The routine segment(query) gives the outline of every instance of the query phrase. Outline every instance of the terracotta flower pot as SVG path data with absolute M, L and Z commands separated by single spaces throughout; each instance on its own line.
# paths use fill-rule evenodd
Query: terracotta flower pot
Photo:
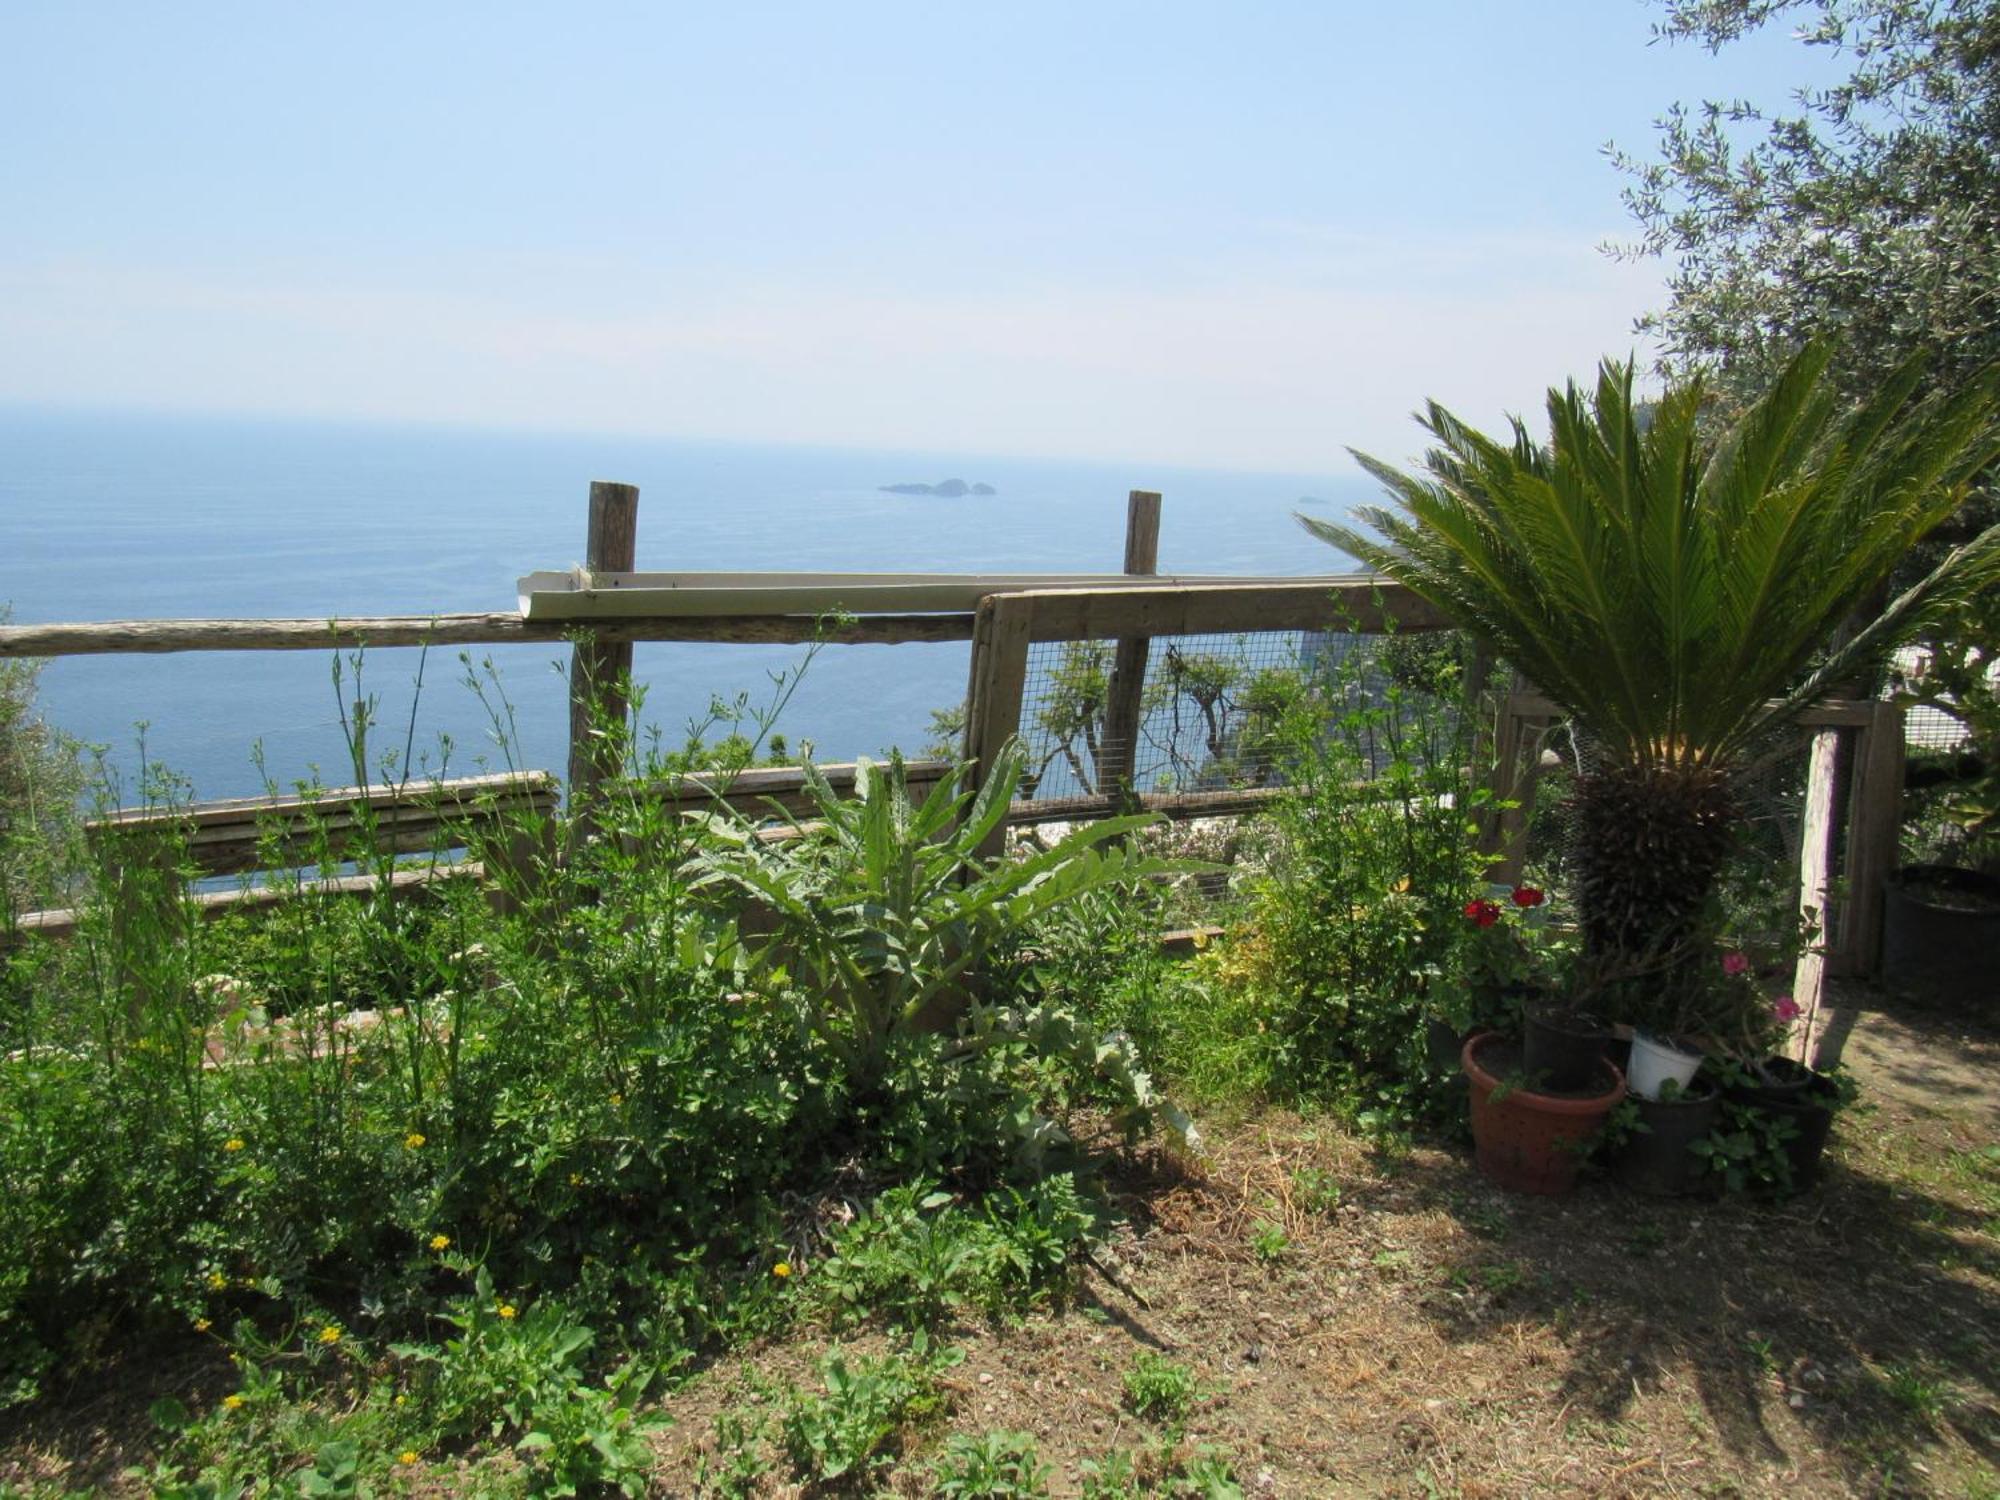
M 1537 1092 L 1521 1087 L 1503 1088 L 1502 1079 L 1520 1072 L 1520 1049 L 1494 1033 L 1480 1033 L 1467 1040 L 1460 1062 L 1469 1082 L 1477 1165 L 1482 1173 L 1509 1191 L 1537 1194 L 1560 1194 L 1572 1188 L 1584 1153 L 1626 1091 L 1624 1075 L 1610 1062 L 1599 1059 L 1597 1075 L 1586 1089 L 1568 1094 Z

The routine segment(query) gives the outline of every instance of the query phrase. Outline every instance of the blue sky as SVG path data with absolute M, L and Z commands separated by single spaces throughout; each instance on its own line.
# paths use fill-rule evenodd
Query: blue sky
M 1430 395 L 1483 422 L 1537 403 L 1543 386 L 1634 345 L 1632 318 L 1660 300 L 1661 267 L 1611 262 L 1596 246 L 1629 233 L 1604 143 L 1647 148 L 1653 119 L 1674 99 L 1742 95 L 1778 103 L 1814 60 L 1780 34 L 1723 53 L 1647 44 L 1657 10 L 1635 0 L 1557 0 L 1536 4 L 872 4 L 8 5 L 0 18 L 0 402 L 369 418 L 1308 471 L 1333 467 L 1347 443 L 1401 456 L 1417 441 L 1406 413 Z

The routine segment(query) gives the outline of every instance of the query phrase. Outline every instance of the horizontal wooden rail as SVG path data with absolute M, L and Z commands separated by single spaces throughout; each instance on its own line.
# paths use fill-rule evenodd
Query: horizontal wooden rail
M 839 644 L 886 644 L 970 640 L 974 624 L 971 614 L 873 616 L 838 622 L 806 616 L 766 616 L 630 618 L 590 625 L 531 623 L 511 611 L 494 613 L 297 619 L 222 619 L 140 620 L 0 626 L 0 658 L 251 650 L 316 650 L 357 647 L 496 645 L 566 642 L 580 630 L 603 641 L 795 644 L 820 639 Z
M 1108 589 L 1049 589 L 996 596 L 987 602 L 1008 614 L 1025 613 L 1027 639 L 1037 641 L 1132 638 L 1196 634 L 1339 630 L 1378 633 L 1393 629 L 1423 631 L 1451 628 L 1453 623 L 1443 611 L 1396 584 L 1364 574 L 1330 581 L 1269 579 Z
M 1877 721 L 1880 705 L 1872 700 L 1853 700 L 1828 698 L 1812 705 L 1799 713 L 1793 721 L 1802 728 L 1863 728 Z M 1533 691 L 1516 691 L 1508 696 L 1507 711 L 1522 717 L 1549 720 L 1565 717 L 1564 711 L 1551 700 Z
M 102 848 L 119 839 L 166 838 L 206 875 L 219 876 L 270 867 L 279 861 L 309 859 L 322 833 L 337 852 L 344 836 L 372 821 L 376 846 L 402 853 L 465 847 L 473 823 L 498 828 L 508 818 L 524 814 L 552 815 L 560 799 L 555 778 L 547 773 L 505 773 L 415 784 L 408 787 L 331 788 L 310 793 L 212 801 L 183 807 L 126 809 L 87 823 L 86 836 Z
M 277 619 L 155 619 L 0 626 L 0 658 L 254 650 L 319 650 L 335 648 L 531 644 L 565 642 L 584 629 L 600 641 L 793 644 L 819 639 L 841 644 L 887 644 L 971 640 L 975 616 L 968 612 L 868 616 L 838 620 L 804 615 L 668 616 L 609 619 L 590 623 L 528 621 L 513 611 L 502 612 Z M 1351 628 L 1361 631 L 1442 629 L 1450 623 L 1440 612 L 1393 583 L 1355 575 L 1335 580 L 1247 579 L 1241 582 L 1039 590 L 997 597 L 1031 601 L 1034 640 L 1066 640 L 1177 634 Z
M 1142 793 L 1132 799 L 1138 811 L 1153 813 L 1170 820 L 1243 816 L 1265 810 L 1288 790 L 1281 787 L 1255 787 L 1172 793 Z M 1017 800 L 1011 807 L 1006 821 L 1011 827 L 1046 823 L 1093 821 L 1113 817 L 1133 809 L 1117 796 L 1096 795 Z
M 199 918 L 210 921 L 233 913 L 266 909 L 279 905 L 304 891 L 321 895 L 354 896 L 371 895 L 385 888 L 395 893 L 410 893 L 444 881 L 464 880 L 483 881 L 488 871 L 479 860 L 467 860 L 454 863 L 417 865 L 395 869 L 385 878 L 372 874 L 319 877 L 300 886 L 286 882 L 188 894 L 186 901 Z M 53 909 L 20 914 L 13 932 L 0 927 L 0 951 L 14 941 L 31 935 L 53 939 L 69 939 L 83 920 L 83 912 L 76 909 Z
M 688 812 L 712 811 L 719 803 L 745 814 L 782 812 L 795 817 L 812 813 L 816 806 L 805 788 L 805 770 L 794 767 L 758 767 L 722 776 L 700 773 L 625 789 L 630 793 Z M 952 762 L 940 760 L 905 761 L 905 781 L 913 798 L 921 800 L 952 772 Z M 855 763 L 834 763 L 816 767 L 835 793 L 845 797 L 853 794 L 857 767 Z

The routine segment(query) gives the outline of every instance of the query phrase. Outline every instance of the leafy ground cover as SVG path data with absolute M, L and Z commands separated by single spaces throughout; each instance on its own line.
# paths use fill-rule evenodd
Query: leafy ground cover
M 905 1192 L 857 1209 L 840 1190 L 792 1206 L 797 1223 L 827 1226 L 777 1283 L 784 1317 L 638 1406 L 646 1485 L 662 1494 L 1281 1494 L 1980 1495 L 2000 1490 L 2000 1107 L 1981 1075 L 2000 1059 L 2000 1025 L 1899 1004 L 1863 1016 L 1851 1053 L 1873 1109 L 1843 1115 L 1823 1186 L 1792 1202 L 1652 1203 L 1594 1183 L 1569 1200 L 1513 1199 L 1482 1184 L 1459 1149 L 1374 1141 L 1327 1120 L 1270 1110 L 1213 1121 L 1199 1158 L 1153 1149 L 1123 1160 L 1107 1186 L 1122 1221 L 1066 1271 L 1007 1282 L 1020 1237 L 951 1196 Z M 159 1425 L 163 1398 L 196 1420 L 353 1429 L 356 1408 L 339 1388 L 244 1416 L 222 1404 L 243 1382 L 226 1357 L 200 1349 L 119 1366 L 0 1427 L 1 1479 L 18 1493 L 141 1492 L 176 1437 Z M 509 1444 L 474 1442 L 405 1466 L 369 1453 L 342 1477 L 342 1449 L 259 1476 L 275 1492 L 506 1493 L 525 1487 L 529 1468 Z

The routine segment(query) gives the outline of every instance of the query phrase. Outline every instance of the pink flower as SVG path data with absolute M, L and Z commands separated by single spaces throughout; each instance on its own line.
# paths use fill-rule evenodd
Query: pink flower
M 1803 1014 L 1803 1010 L 1790 994 L 1779 997 L 1773 1004 L 1772 1011 L 1775 1020 L 1784 1023 L 1789 1023 Z
M 1723 955 L 1721 962 L 1722 970 L 1726 976 L 1735 977 L 1747 973 L 1751 966 L 1748 957 L 1742 953 L 1733 951 Z

